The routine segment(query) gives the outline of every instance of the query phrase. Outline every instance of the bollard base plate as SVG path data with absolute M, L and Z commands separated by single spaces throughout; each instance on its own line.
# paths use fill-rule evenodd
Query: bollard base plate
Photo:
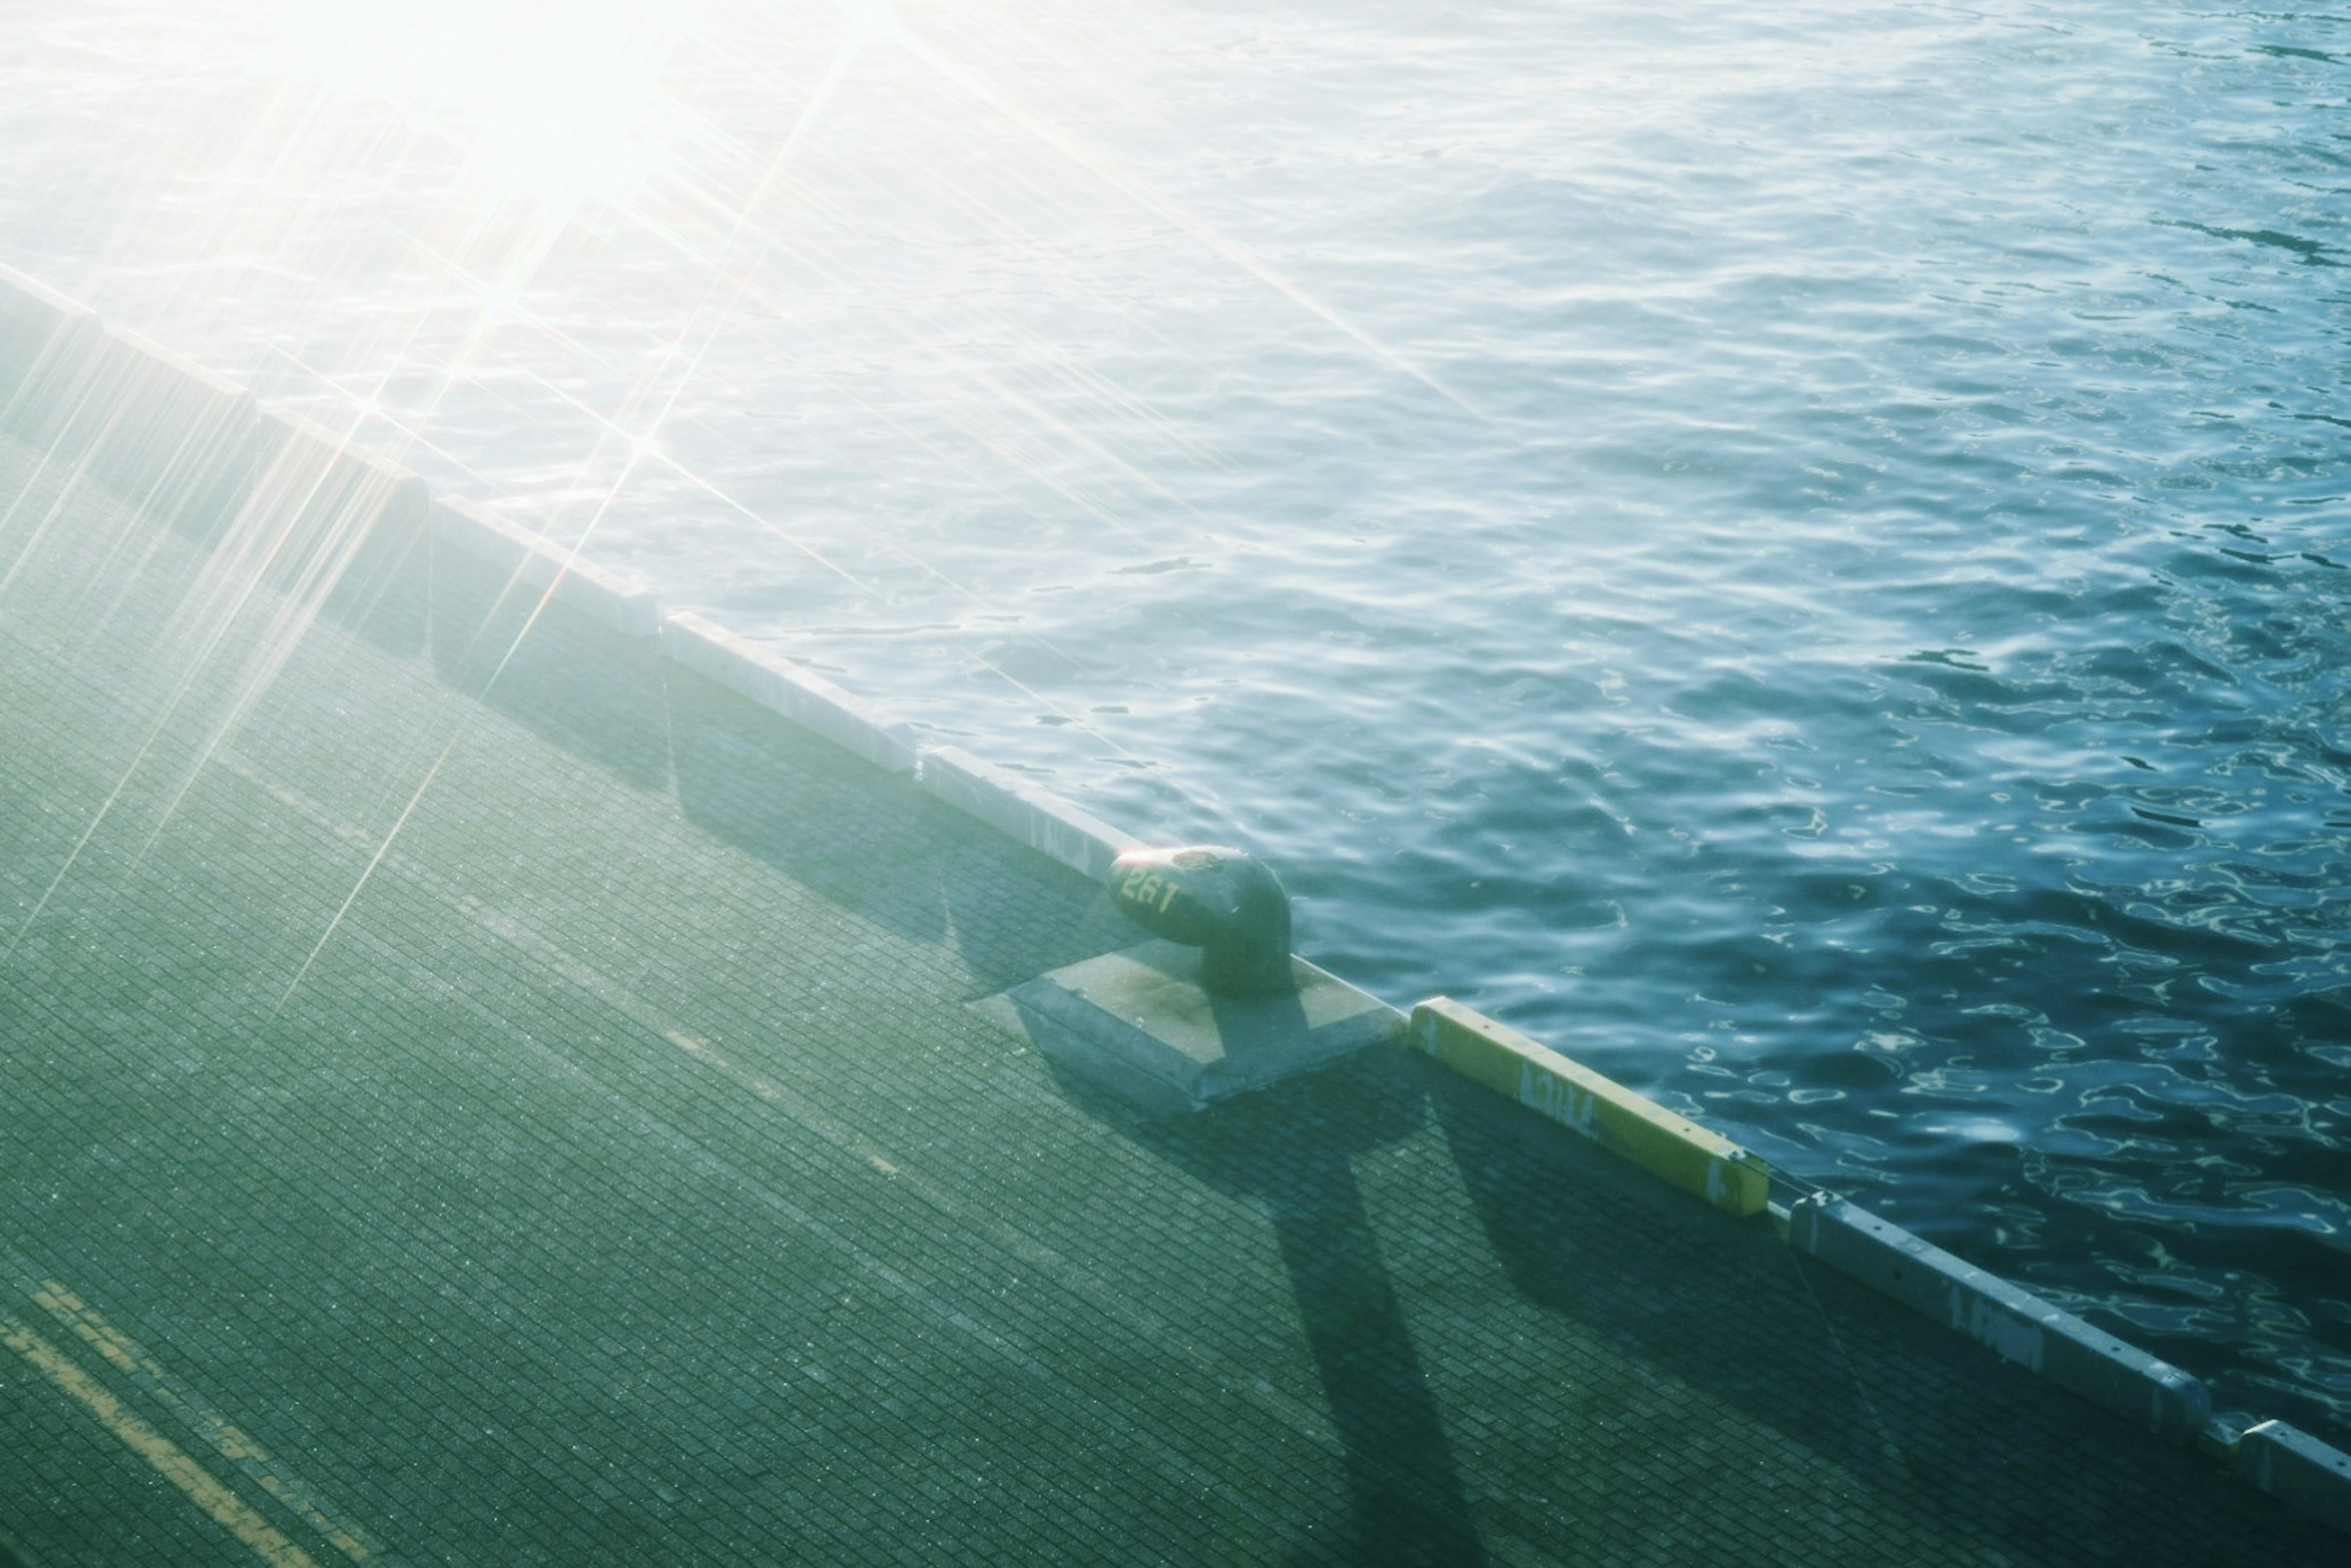
M 1186 1112 L 1324 1066 L 1405 1032 L 1405 1015 L 1301 959 L 1292 958 L 1296 992 L 1265 998 L 1211 996 L 1199 984 L 1200 952 L 1165 941 L 1153 941 L 1058 969 L 975 1005 L 984 1015 L 1029 1040 L 1056 1066 L 1155 1114 Z

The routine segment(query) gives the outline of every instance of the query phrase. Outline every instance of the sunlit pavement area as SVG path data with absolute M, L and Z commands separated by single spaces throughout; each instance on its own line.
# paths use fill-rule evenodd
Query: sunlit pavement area
M 393 531 L 377 539 L 308 625 L 267 586 L 230 606 L 220 559 L 11 441 L 0 448 L 0 1101 L 8 1110 L 0 1186 L 0 1544 L 26 1563 L 456 1562 L 2227 1563 L 2339 1560 L 2340 1540 L 2231 1479 L 1798 1260 L 1761 1223 L 1726 1218 L 1413 1056 L 1388 1055 L 1172 1122 L 1143 1120 L 1071 1083 L 966 1006 L 1047 969 L 1136 940 L 1096 886 L 629 642 Z

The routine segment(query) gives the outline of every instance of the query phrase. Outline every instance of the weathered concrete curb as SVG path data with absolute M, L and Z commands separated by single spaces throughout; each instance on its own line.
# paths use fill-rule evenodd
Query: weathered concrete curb
M 108 327 L 91 342 L 74 393 L 78 404 L 74 423 L 88 452 L 86 471 L 119 493 L 146 505 L 168 497 L 176 513 L 193 516 L 226 504 L 249 479 L 263 436 L 263 417 L 252 394 L 125 330 Z
M 2177 1443 L 2191 1443 L 2210 1417 L 2210 1398 L 2201 1381 L 1843 1199 L 1819 1193 L 1791 1206 L 1788 1240 L 1794 1249 L 1814 1257 L 2050 1380 Z
M 468 501 L 443 497 L 434 502 L 433 521 L 435 540 L 509 572 L 526 589 L 546 593 L 624 636 L 640 639 L 659 634 L 664 618 L 657 601 L 649 591 Z
M 0 265 L 0 425 L 38 443 L 48 439 L 78 404 L 72 383 L 103 329 L 97 317 L 84 307 L 11 268 Z
M 0 267 L 0 424 L 51 450 L 49 455 L 145 507 L 165 497 L 175 517 L 234 506 L 257 459 L 261 416 L 252 394 L 131 332 L 108 327 L 86 308 L 21 276 Z
M 430 498 L 423 479 L 405 469 L 349 444 L 345 439 L 287 413 L 264 411 L 256 425 L 254 461 L 241 474 L 212 546 L 225 588 L 244 581 L 266 581 L 298 603 L 316 605 L 362 601 L 379 588 L 381 568 L 419 535 L 428 516 Z
M 2336 1530 L 2351 1532 L 2351 1457 L 2283 1421 L 2273 1420 L 2260 1423 L 2239 1436 L 2231 1458 L 2231 1469 L 2264 1490 Z
M 1419 1049 L 1444 1065 L 1506 1095 L 1734 1216 L 1760 1213 L 1768 1202 L 1769 1174 L 1761 1162 L 1718 1134 L 1449 998 L 1437 997 L 1417 1004 L 1411 1013 L 1410 1036 Z
M 662 649 L 665 656 L 818 734 L 888 771 L 912 772 L 920 756 L 909 727 L 826 680 L 694 612 L 671 614 L 661 627 Z
M 1106 880 L 1116 856 L 1144 841 L 1107 824 L 1053 793 L 955 747 L 941 747 L 923 753 L 919 779 L 923 789 L 969 815 L 1095 880 Z

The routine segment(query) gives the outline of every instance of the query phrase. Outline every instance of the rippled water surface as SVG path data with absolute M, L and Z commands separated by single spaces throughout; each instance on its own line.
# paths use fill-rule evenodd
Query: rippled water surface
M 686 4 L 247 5 L 19 0 L 0 19 L 0 258 L 559 538 L 1153 836 L 1240 839 L 1271 855 L 1299 894 L 1307 951 L 1393 999 L 1457 995 L 2071 1305 L 2100 1310 L 2215 1382 L 2220 1404 L 2351 1435 L 2351 14 L 2210 4 L 1247 3 Z

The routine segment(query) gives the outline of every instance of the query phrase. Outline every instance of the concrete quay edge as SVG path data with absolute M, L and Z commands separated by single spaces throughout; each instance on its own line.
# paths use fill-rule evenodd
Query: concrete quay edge
M 886 770 L 894 773 L 913 772 L 920 754 L 910 727 L 831 682 L 697 613 L 683 611 L 670 615 L 660 628 L 663 655 L 682 667 L 705 676 Z
M 664 616 L 654 596 L 642 585 L 495 513 L 476 502 L 442 496 L 433 501 L 433 527 L 435 544 L 444 544 L 510 572 L 520 586 L 551 592 L 553 598 L 626 637 L 645 639 L 660 633 Z
M 1117 855 L 1144 841 L 1111 826 L 1031 781 L 953 746 L 928 748 L 922 755 L 918 781 L 925 792 L 1095 881 L 1106 880 Z
M 2178 1444 L 2190 1444 L 2211 1418 L 2210 1397 L 2201 1381 L 2002 1280 L 1839 1197 L 1817 1193 L 1790 1206 L 1789 1243 L 1999 1354 Z
M 247 392 L 0 263 L 0 423 L 136 505 L 169 493 L 183 509 L 235 515 L 222 547 L 261 552 L 267 570 L 324 597 L 386 532 L 420 528 L 625 636 L 658 638 L 662 654 L 889 771 L 912 775 L 925 792 L 1081 874 L 1102 881 L 1117 853 L 1144 842 L 1019 775 L 952 746 L 923 747 L 911 727 L 838 685 L 691 611 L 666 614 L 646 589 L 462 499 L 433 497 L 422 478 Z M 2263 1421 L 2238 1435 L 2216 1427 L 2201 1382 L 1842 1199 L 1813 1193 L 1784 1211 L 1789 1244 L 2050 1380 L 2178 1443 L 2198 1446 L 2263 1491 L 2336 1528 L 2351 1532 L 2351 1457 L 2282 1421 Z M 1410 1036 L 1426 1055 L 1737 1217 L 1765 1210 L 1771 1167 L 1724 1138 L 1458 1003 L 1440 996 L 1415 1007 Z
M 2233 1469 L 2262 1490 L 2338 1530 L 2351 1533 L 2351 1456 L 2281 1420 L 2267 1420 L 2248 1428 L 2233 1442 L 2230 1463 Z

